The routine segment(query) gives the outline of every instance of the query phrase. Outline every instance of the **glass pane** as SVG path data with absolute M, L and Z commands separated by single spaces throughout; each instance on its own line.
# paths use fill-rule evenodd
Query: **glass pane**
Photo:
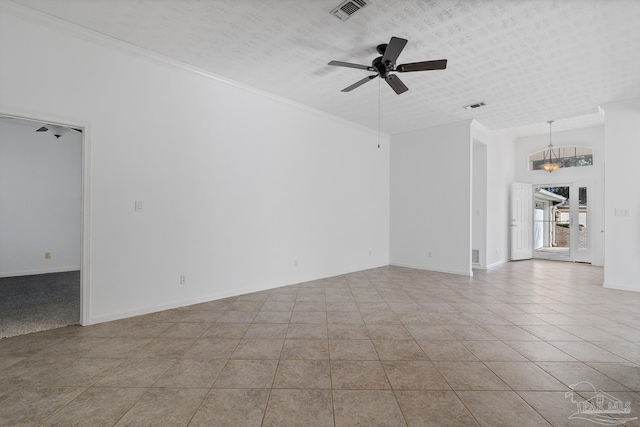
M 593 166 L 593 150 L 591 147 L 571 146 L 567 146 L 565 147 L 554 147 L 554 155 L 557 156 L 559 161 L 564 168 L 570 167 Z M 545 158 L 545 154 L 548 153 L 546 149 L 529 155 L 529 170 L 538 170 L 542 164 L 546 163 Z
M 589 248 L 588 245 L 588 241 L 587 212 L 587 187 L 579 187 L 579 202 L 578 225 L 578 252 L 587 252 Z

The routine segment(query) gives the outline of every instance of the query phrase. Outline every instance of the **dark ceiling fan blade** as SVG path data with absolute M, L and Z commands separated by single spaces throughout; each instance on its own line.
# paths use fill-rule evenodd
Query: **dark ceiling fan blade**
M 427 71 L 428 70 L 439 70 L 446 69 L 447 63 L 447 59 L 443 59 L 441 60 L 437 60 L 418 62 L 398 65 L 395 71 L 402 72 Z
M 48 128 L 45 126 L 44 126 L 40 127 L 40 128 L 35 131 L 37 132 L 44 132 L 48 131 Z
M 389 85 L 398 95 L 403 93 L 407 91 L 408 89 L 397 75 L 388 75 L 386 79 L 386 80 Z
M 374 71 L 373 67 L 364 65 L 356 64 L 340 61 L 330 61 L 327 65 L 346 67 L 350 68 L 361 69 L 370 71 Z
M 343 89 L 341 92 L 349 92 L 356 88 L 377 77 L 377 75 L 372 75 L 366 77 L 351 85 Z
M 397 59 L 404 48 L 408 41 L 405 39 L 395 37 L 391 37 L 391 39 L 387 46 L 384 54 L 382 58 L 382 61 L 385 65 L 386 63 L 395 64 Z

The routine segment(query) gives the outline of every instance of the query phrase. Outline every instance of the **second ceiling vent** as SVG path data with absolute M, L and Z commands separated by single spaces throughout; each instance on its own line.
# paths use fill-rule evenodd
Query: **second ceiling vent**
M 343 21 L 345 21 L 362 9 L 368 5 L 367 1 L 363 0 L 347 0 L 342 3 L 335 8 L 330 13 L 337 17 Z

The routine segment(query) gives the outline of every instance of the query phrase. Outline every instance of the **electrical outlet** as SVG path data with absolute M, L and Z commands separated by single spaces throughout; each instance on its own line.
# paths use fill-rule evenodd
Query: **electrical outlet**
M 628 208 L 615 208 L 614 215 L 617 216 L 627 217 L 630 216 L 630 209 Z
M 143 210 L 143 202 L 139 200 L 136 200 L 134 206 L 135 212 L 142 212 Z
M 428 251 L 427 255 L 430 259 L 432 256 L 432 252 L 430 251 Z
M 298 261 L 296 260 L 293 261 L 293 266 L 296 267 L 298 266 Z
M 186 275 L 180 275 L 180 283 L 181 285 L 186 284 Z
M 369 256 L 372 256 L 372 250 L 369 250 Z
M 44 257 L 46 259 L 51 259 L 51 252 L 45 252 Z

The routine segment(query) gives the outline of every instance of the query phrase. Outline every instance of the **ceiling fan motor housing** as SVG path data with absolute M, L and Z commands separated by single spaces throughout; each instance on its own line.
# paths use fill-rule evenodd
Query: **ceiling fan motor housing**
M 372 67 L 376 69 L 376 70 L 383 79 L 387 76 L 387 72 L 392 68 L 386 65 L 382 62 L 382 57 L 383 56 L 375 58 L 372 62 Z

